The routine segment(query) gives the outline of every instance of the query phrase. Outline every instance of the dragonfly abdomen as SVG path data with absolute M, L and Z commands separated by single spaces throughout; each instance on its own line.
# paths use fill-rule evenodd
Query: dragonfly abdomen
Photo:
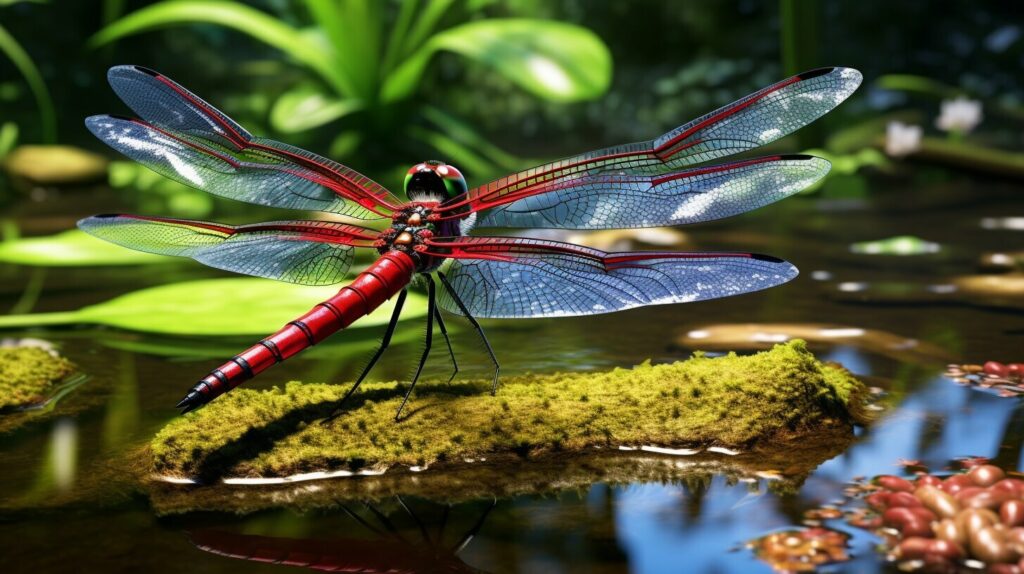
M 178 405 L 188 411 L 204 404 L 250 379 L 268 368 L 293 356 L 351 324 L 361 317 L 367 315 L 404 288 L 409 282 L 415 270 L 415 263 L 411 256 L 397 249 L 383 254 L 377 261 L 331 298 L 318 304 L 308 312 L 212 371 L 195 385 Z

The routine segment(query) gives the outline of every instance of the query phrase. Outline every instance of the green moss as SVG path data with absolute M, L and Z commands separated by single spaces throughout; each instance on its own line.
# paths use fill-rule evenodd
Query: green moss
M 711 358 L 699 353 L 687 361 L 656 366 L 646 363 L 631 369 L 618 369 L 608 372 L 503 378 L 497 397 L 488 396 L 486 381 L 455 385 L 421 382 L 400 424 L 392 421 L 405 387 L 394 383 L 367 384 L 354 398 L 347 412 L 328 424 L 320 424 L 349 386 L 292 383 L 267 391 L 235 390 L 198 411 L 169 423 L 150 443 L 155 471 L 163 475 L 208 478 L 223 476 L 282 476 L 311 471 L 461 463 L 464 459 L 507 456 L 530 457 L 545 453 L 579 452 L 598 447 L 638 446 L 754 448 L 829 429 L 848 428 L 863 419 L 864 386 L 842 368 L 818 362 L 800 340 L 754 355 Z
M 42 403 L 49 398 L 61 381 L 76 370 L 73 364 L 61 357 L 52 355 L 46 350 L 33 347 L 15 347 L 13 348 L 0 348 L 0 410 L 7 410 Z

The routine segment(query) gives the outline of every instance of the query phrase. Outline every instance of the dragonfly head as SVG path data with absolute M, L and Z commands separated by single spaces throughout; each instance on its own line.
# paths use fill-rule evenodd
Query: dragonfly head
M 434 201 L 442 203 L 466 192 L 468 188 L 462 173 L 455 167 L 436 160 L 429 160 L 413 166 L 407 173 L 404 183 L 404 190 L 407 197 L 412 201 L 425 202 Z

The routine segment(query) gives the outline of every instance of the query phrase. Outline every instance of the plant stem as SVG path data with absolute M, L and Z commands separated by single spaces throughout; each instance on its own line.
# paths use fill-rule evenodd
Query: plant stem
M 31 59 L 14 37 L 10 35 L 4 27 L 0 24 L 0 52 L 5 53 L 25 79 L 36 101 L 39 113 L 43 136 L 42 141 L 49 144 L 56 143 L 57 136 L 56 125 L 56 113 L 52 99 L 39 71 Z
M 76 311 L 71 311 L 67 312 L 59 312 L 17 315 L 0 316 L 0 329 L 6 329 L 71 324 L 79 321 L 81 315 Z

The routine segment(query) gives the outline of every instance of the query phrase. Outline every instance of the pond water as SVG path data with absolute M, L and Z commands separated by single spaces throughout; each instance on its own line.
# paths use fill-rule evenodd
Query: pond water
M 179 340 L 84 327 L 2 333 L 48 339 L 90 375 L 95 404 L 78 412 L 33 423 L 0 437 L 0 550 L 5 572 L 49 570 L 179 572 L 283 572 L 294 567 L 258 562 L 288 557 L 327 569 L 395 567 L 396 571 L 579 572 L 769 572 L 742 544 L 775 529 L 799 524 L 804 510 L 839 498 L 844 484 L 855 477 L 900 472 L 901 459 L 914 459 L 937 470 L 959 456 L 989 456 L 1005 467 L 1021 469 L 1024 416 L 1019 400 L 955 384 L 942 375 L 946 362 L 1024 361 L 1024 298 L 963 293 L 950 279 L 976 273 L 980 253 L 1024 250 L 1024 232 L 981 225 L 984 219 L 1024 215 L 1024 195 L 1006 184 L 974 178 L 934 187 L 892 180 L 874 182 L 871 198 L 837 200 L 799 197 L 729 221 L 687 228 L 689 249 L 749 249 L 784 257 L 802 268 L 799 279 L 767 292 L 701 304 L 658 307 L 594 317 L 523 322 L 488 321 L 484 323 L 506 373 L 597 370 L 684 358 L 697 346 L 685 335 L 716 325 L 750 323 L 822 323 L 889 333 L 935 345 L 942 353 L 887 352 L 853 343 L 812 345 L 822 358 L 839 362 L 888 392 L 893 408 L 842 453 L 818 466 L 795 494 L 775 494 L 765 481 L 739 483 L 711 473 L 680 484 L 595 485 L 577 490 L 446 505 L 414 498 L 300 511 L 287 506 L 243 516 L 212 512 L 158 518 L 146 498 L 123 490 L 114 479 L 96 486 L 107 462 L 137 450 L 176 413 L 171 406 L 195 380 L 230 355 L 181 356 Z M 0 268 L 0 308 L 11 309 L 31 281 L 43 282 L 34 311 L 69 310 L 145 286 L 220 274 L 188 263 L 159 268 L 59 269 Z M 263 388 L 290 380 L 348 380 L 363 366 L 362 354 L 344 353 L 347 333 L 341 333 L 327 355 L 314 360 L 295 359 L 260 376 L 251 386 Z M 902 257 L 850 253 L 850 243 L 910 234 L 942 245 L 938 253 Z M 94 209 L 96 198 L 77 198 L 64 216 L 53 216 L 52 205 L 28 211 L 19 219 L 30 232 L 54 232 Z M 887 567 L 873 549 L 878 539 L 850 527 L 840 527 L 852 535 L 853 562 L 827 567 L 827 571 L 877 571 Z M 414 335 L 389 350 L 374 376 L 384 379 L 407 377 L 420 347 Z M 463 377 L 487 377 L 489 363 L 469 330 L 461 327 L 454 337 Z M 46 509 L 46 499 L 78 490 L 89 492 L 72 505 Z M 192 347 L 243 349 L 251 340 L 192 341 Z M 436 348 L 427 376 L 444 376 L 448 367 L 442 348 Z M 128 351 L 140 342 L 153 345 L 148 353 Z M 420 325 L 407 321 L 399 328 L 418 333 Z M 725 347 L 751 352 L 752 344 Z

